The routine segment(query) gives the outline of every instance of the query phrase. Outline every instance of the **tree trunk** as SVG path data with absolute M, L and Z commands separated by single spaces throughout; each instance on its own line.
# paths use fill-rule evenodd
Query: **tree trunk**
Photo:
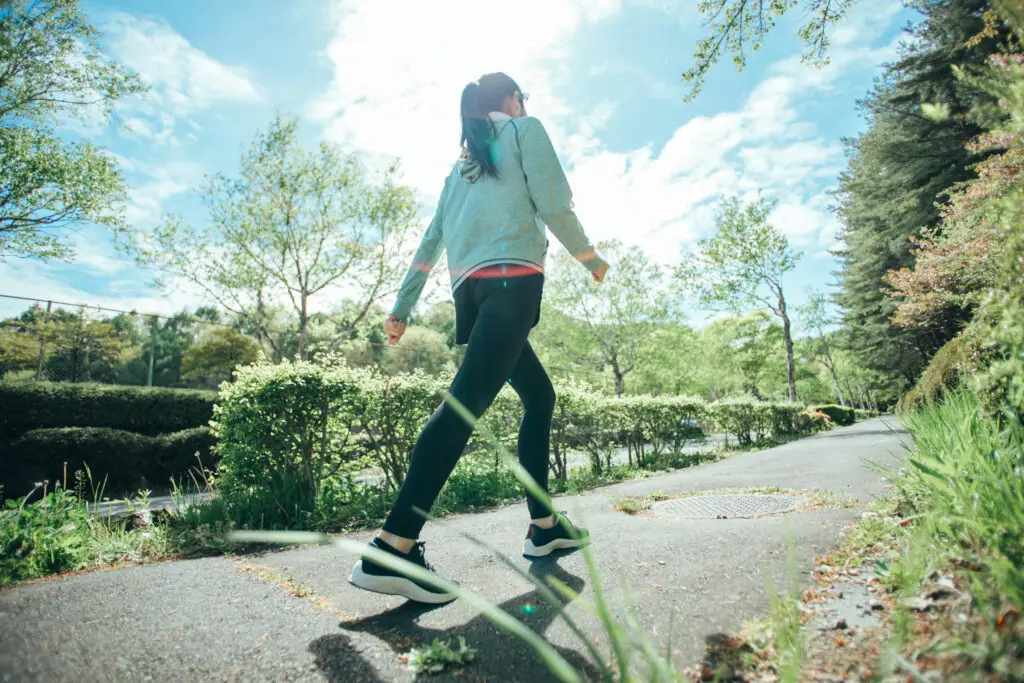
M 846 406 L 842 389 L 838 375 L 836 371 L 834 360 L 832 359 L 830 351 L 826 343 L 824 347 L 825 361 L 831 377 L 834 383 L 840 405 Z
M 783 330 L 785 346 L 786 351 L 789 389 L 789 399 L 792 403 L 797 401 L 797 397 L 795 381 L 795 364 L 790 320 L 787 312 L 785 300 L 782 291 L 781 286 L 778 290 L 779 314 L 783 322 Z
M 617 358 L 613 357 L 610 362 L 615 380 L 615 386 L 616 396 L 622 397 L 624 390 L 624 374 L 619 366 Z
M 306 360 L 306 349 L 308 342 L 308 311 L 307 307 L 308 295 L 304 290 L 301 295 L 301 307 L 299 313 L 299 322 L 300 328 L 299 332 L 298 353 L 297 353 L 299 360 Z

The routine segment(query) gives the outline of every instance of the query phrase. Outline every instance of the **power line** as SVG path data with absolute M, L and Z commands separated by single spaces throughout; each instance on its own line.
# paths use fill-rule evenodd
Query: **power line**
M 150 313 L 140 313 L 134 310 L 129 311 L 86 304 L 63 302 L 41 297 L 28 297 L 5 294 L 0 294 L 0 298 L 27 301 L 37 304 L 43 302 L 76 308 L 102 311 L 127 315 L 167 320 L 177 320 L 183 322 L 205 324 L 231 328 L 230 324 L 215 322 L 197 318 L 184 318 L 177 316 L 168 316 Z
M 75 308 L 85 309 L 165 320 L 175 320 L 190 323 L 196 323 L 231 328 L 229 324 L 216 322 L 195 318 L 183 318 L 179 316 L 168 316 L 157 314 L 143 313 L 133 310 L 129 311 L 87 304 L 64 302 L 41 297 L 28 297 L 5 294 L 0 294 L 0 298 L 31 302 L 35 304 L 42 302 Z M 550 366 L 548 370 L 568 374 L 586 374 L 610 380 L 611 376 L 604 372 L 582 368 L 569 368 Z M 401 350 L 398 346 L 365 340 L 353 339 L 372 347 L 393 350 Z

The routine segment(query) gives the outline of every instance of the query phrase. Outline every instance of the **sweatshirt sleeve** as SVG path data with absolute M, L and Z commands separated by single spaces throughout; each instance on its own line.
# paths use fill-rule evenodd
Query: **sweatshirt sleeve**
M 573 256 L 592 272 L 596 271 L 604 261 L 597 255 L 594 247 L 586 235 L 573 209 L 572 192 L 549 137 L 540 121 L 527 116 L 520 139 L 523 169 L 530 194 L 541 220 L 547 225 L 555 236 Z
M 413 258 L 412 263 L 400 287 L 392 314 L 396 318 L 405 322 L 419 298 L 431 272 L 439 260 L 444 250 L 442 223 L 446 185 L 439 199 L 437 209 L 433 218 L 429 225 Z

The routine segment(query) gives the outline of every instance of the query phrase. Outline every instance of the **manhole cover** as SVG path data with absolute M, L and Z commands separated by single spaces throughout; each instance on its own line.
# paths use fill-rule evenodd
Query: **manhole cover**
M 700 495 L 662 501 L 652 504 L 651 511 L 653 515 L 689 518 L 745 518 L 789 512 L 807 504 L 807 498 L 778 495 L 752 494 L 729 494 L 727 495 Z

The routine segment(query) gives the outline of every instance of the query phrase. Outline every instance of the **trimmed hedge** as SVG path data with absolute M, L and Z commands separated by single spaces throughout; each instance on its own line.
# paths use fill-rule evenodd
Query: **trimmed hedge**
M 854 408 L 831 404 L 827 405 L 813 407 L 811 410 L 822 412 L 830 417 L 836 425 L 847 426 L 854 424 L 856 417 Z
M 82 427 L 105 428 L 153 436 L 206 426 L 211 419 L 217 392 L 178 389 L 39 382 L 0 382 L 0 440 L 13 439 L 32 430 L 45 428 Z
M 69 488 L 74 486 L 73 474 L 88 464 L 95 486 L 99 487 L 106 477 L 104 495 L 115 496 L 145 484 L 151 487 L 169 485 L 171 476 L 180 477 L 197 464 L 197 452 L 204 466 L 213 465 L 210 456 L 214 443 L 212 431 L 206 426 L 154 437 L 127 431 L 98 427 L 63 427 L 32 430 L 11 441 L 3 450 L 3 481 L 7 497 L 20 496 L 32 489 L 35 483 L 47 480 L 52 484 L 63 480 L 66 462 Z
M 858 409 L 854 409 L 856 421 L 878 417 L 881 413 L 878 411 L 872 410 Z

